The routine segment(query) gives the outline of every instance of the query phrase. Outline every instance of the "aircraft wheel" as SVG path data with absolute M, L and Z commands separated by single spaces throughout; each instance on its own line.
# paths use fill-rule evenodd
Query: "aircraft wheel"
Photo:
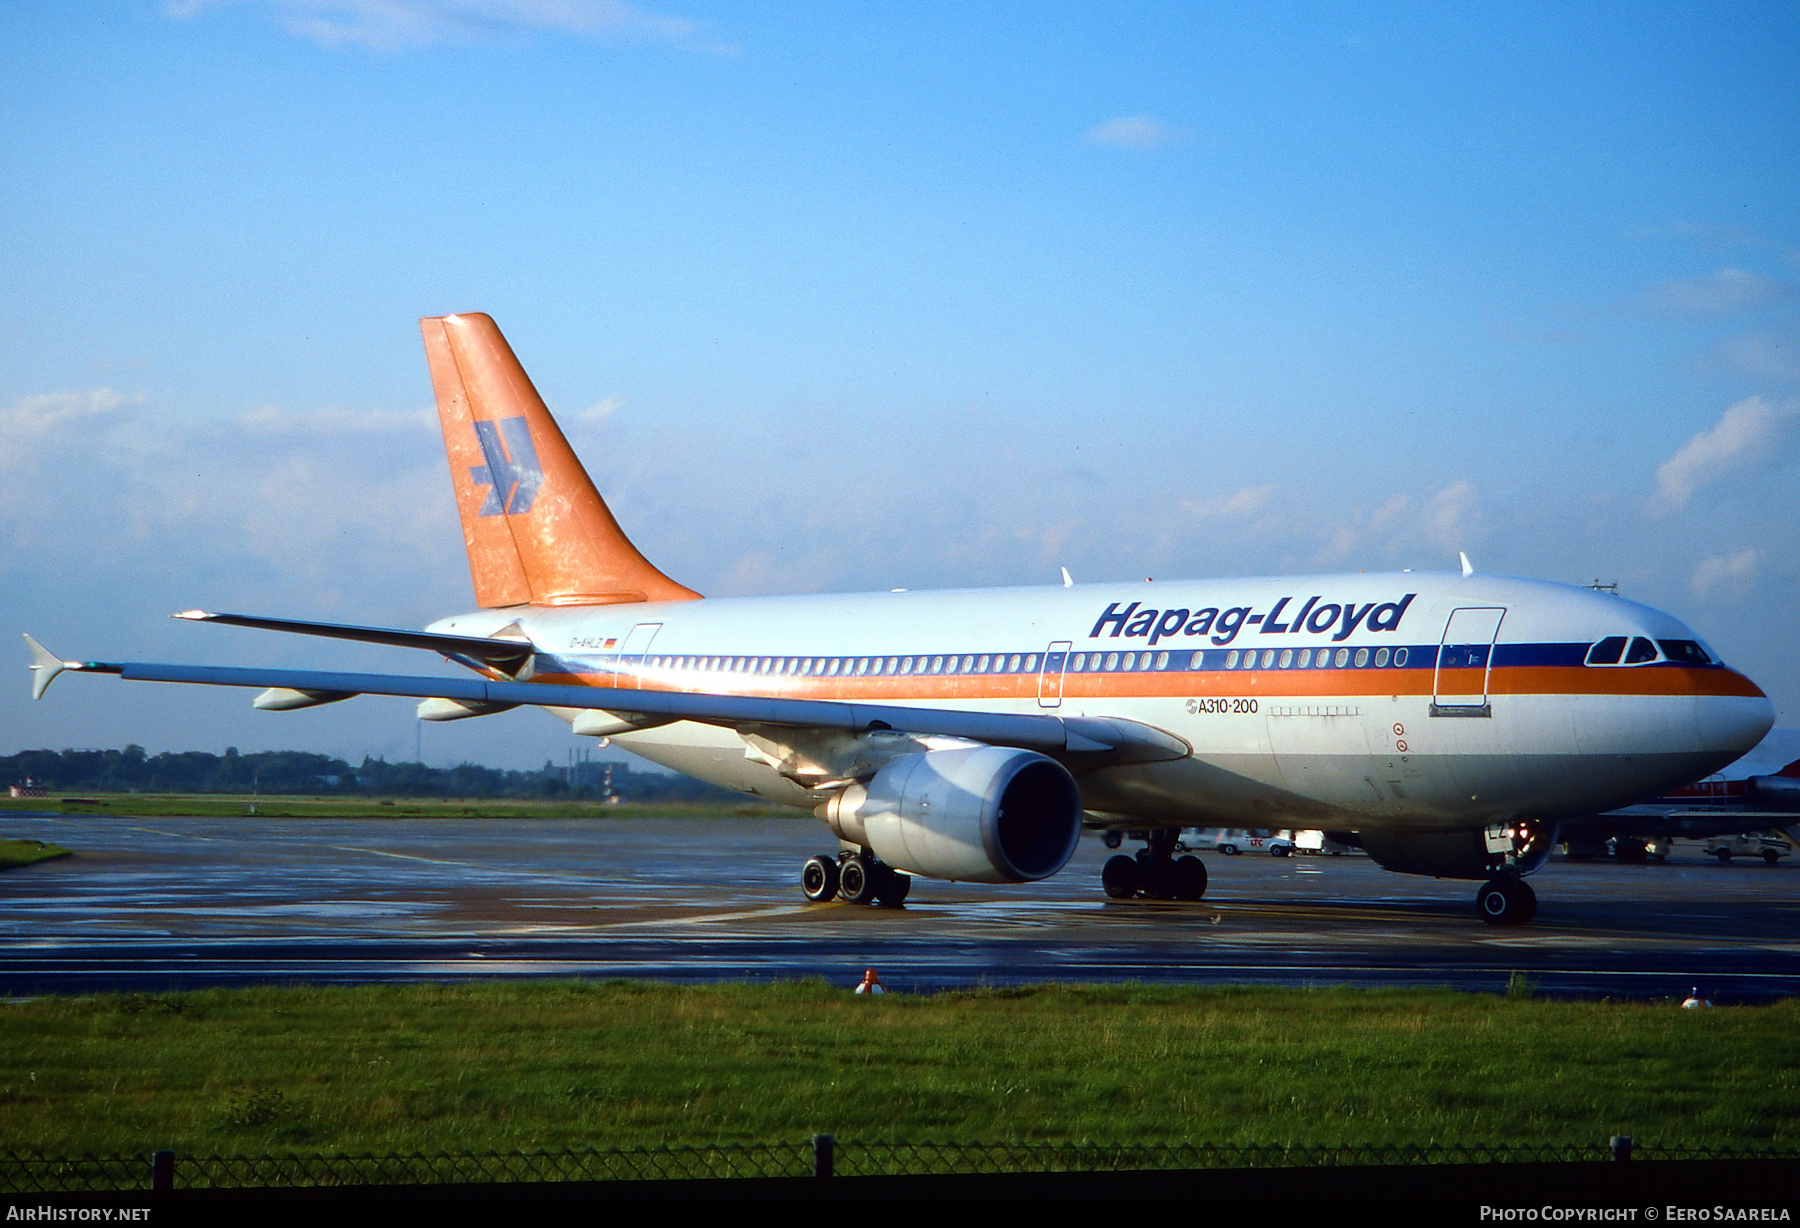
M 801 883 L 804 896 L 811 902 L 828 902 L 837 896 L 839 888 L 839 866 L 836 858 L 827 856 L 815 856 L 805 863 L 802 870 Z
M 1127 899 L 1135 897 L 1139 889 L 1141 878 L 1137 861 L 1133 858 L 1125 855 L 1111 857 L 1105 864 L 1102 873 L 1103 890 L 1108 897 L 1116 899 Z
M 1175 897 L 1173 863 L 1169 858 L 1147 858 L 1139 864 L 1142 893 L 1149 898 L 1165 900 Z
M 884 907 L 899 907 L 908 896 L 914 877 L 899 872 L 883 864 L 879 869 L 876 888 L 876 903 Z
M 1521 896 L 1524 908 L 1523 914 L 1517 924 L 1526 924 L 1534 919 L 1537 911 L 1538 903 L 1534 889 L 1526 882 L 1522 880 L 1516 880 L 1515 885 Z
M 838 899 L 853 905 L 871 905 L 876 899 L 878 875 L 868 859 L 859 854 L 852 854 L 842 860 L 839 869 Z
M 1489 924 L 1506 926 L 1521 925 L 1527 922 L 1535 911 L 1535 893 L 1520 880 L 1502 877 L 1489 880 L 1477 894 L 1477 907 L 1482 919 Z
M 1175 861 L 1172 874 L 1175 898 L 1188 901 L 1199 900 L 1204 896 L 1208 883 L 1208 876 L 1203 862 L 1196 857 L 1185 856 Z

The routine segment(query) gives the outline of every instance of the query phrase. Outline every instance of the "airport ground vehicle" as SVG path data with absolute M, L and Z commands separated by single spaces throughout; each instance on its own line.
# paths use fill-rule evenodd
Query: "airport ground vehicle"
M 1772 833 L 1752 833 L 1711 838 L 1703 843 L 1703 853 L 1715 857 L 1724 865 L 1736 858 L 1757 858 L 1769 865 L 1776 865 L 1781 858 L 1791 855 L 1792 848 L 1787 840 Z
M 1562 820 L 1611 810 L 1710 774 L 1753 747 L 1773 723 L 1771 702 L 1676 618 L 1616 596 L 1549 582 L 1475 574 L 1400 573 L 707 600 L 655 568 L 626 538 L 492 319 L 472 314 L 425 319 L 422 329 L 478 606 L 420 631 L 189 611 L 187 619 L 434 651 L 472 671 L 463 678 L 62 660 L 29 637 L 36 697 L 64 670 L 118 674 L 125 679 L 262 688 L 256 707 L 282 711 L 372 694 L 417 696 L 422 720 L 466 719 L 530 704 L 663 765 L 758 797 L 815 811 L 839 844 L 802 867 L 802 889 L 812 901 L 899 902 L 917 877 L 1029 883 L 1062 870 L 1086 825 L 1144 840 L 1138 857 L 1114 856 L 1102 875 L 1108 896 L 1196 898 L 1206 890 L 1204 864 L 1173 849 L 1184 827 L 1314 827 L 1396 871 L 1479 881 L 1477 914 L 1492 924 L 1524 924 L 1536 910 L 1527 877 L 1547 858 Z
M 1198 843 L 1190 843 L 1190 847 L 1201 849 L 1212 848 L 1227 857 L 1248 853 L 1265 853 L 1275 856 L 1288 856 L 1295 850 L 1295 841 L 1285 834 L 1263 830 L 1239 829 L 1220 829 L 1206 832 Z

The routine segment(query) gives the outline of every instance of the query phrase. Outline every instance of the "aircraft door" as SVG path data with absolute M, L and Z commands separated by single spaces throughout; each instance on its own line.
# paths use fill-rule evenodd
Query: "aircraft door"
M 1064 674 L 1072 642 L 1060 641 L 1052 643 L 1047 647 L 1040 676 L 1038 701 L 1042 708 L 1057 708 L 1061 704 Z
M 625 688 L 634 689 L 641 687 L 644 657 L 651 643 L 662 627 L 662 623 L 644 623 L 635 625 L 621 645 L 617 660 L 616 672 L 619 676 L 618 685 Z
M 1488 693 L 1494 644 L 1505 612 L 1504 606 L 1454 609 L 1446 624 L 1439 650 L 1434 679 L 1434 699 L 1429 712 L 1434 717 L 1492 717 Z

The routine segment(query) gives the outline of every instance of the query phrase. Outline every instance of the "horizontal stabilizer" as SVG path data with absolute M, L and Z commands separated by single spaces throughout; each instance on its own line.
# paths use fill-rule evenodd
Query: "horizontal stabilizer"
M 1109 763 L 1182 759 L 1192 752 L 1187 742 L 1162 730 L 1126 719 L 966 711 L 767 697 L 631 690 L 600 686 L 574 686 L 450 678 L 132 662 L 100 667 L 132 680 L 449 699 L 472 705 L 523 705 L 605 711 L 698 722 L 729 728 L 755 724 L 837 729 L 857 733 L 884 729 L 958 737 L 978 742 L 1036 750 L 1047 754 L 1103 757 Z
M 418 631 L 268 618 L 191 610 L 171 615 L 180 619 L 317 636 L 393 646 L 426 649 L 451 657 L 467 657 L 509 673 L 517 673 L 535 650 L 528 641 L 461 636 Z

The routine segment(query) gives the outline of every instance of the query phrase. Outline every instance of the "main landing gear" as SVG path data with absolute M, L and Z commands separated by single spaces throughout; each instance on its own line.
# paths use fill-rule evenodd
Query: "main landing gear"
M 1477 893 L 1476 901 L 1479 914 L 1486 923 L 1499 926 L 1514 926 L 1527 924 L 1535 915 L 1537 902 L 1534 890 L 1520 878 L 1502 875 L 1489 880 Z
M 1121 854 L 1110 858 L 1102 869 L 1102 885 L 1107 896 L 1116 899 L 1129 899 L 1141 894 L 1152 899 L 1198 900 L 1204 896 L 1208 882 L 1206 867 L 1196 856 L 1173 856 L 1180 829 L 1156 829 L 1147 834 L 1147 847 L 1134 857 Z M 1108 847 L 1117 847 L 1109 832 Z
M 844 853 L 837 856 L 820 855 L 809 859 L 802 868 L 801 881 L 803 893 L 810 902 L 821 903 L 837 899 L 849 904 L 876 904 L 896 908 L 907 898 L 913 877 L 901 873 L 881 862 L 871 854 Z

